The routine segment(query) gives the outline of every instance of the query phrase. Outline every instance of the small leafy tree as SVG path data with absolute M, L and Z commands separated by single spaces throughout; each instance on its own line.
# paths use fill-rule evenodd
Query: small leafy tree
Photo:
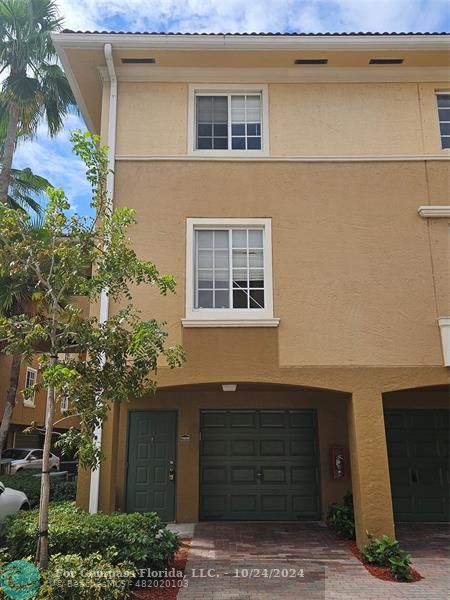
M 34 281 L 33 312 L 0 316 L 0 335 L 5 351 L 14 354 L 20 352 L 28 361 L 34 355 L 39 355 L 43 386 L 48 388 L 46 412 L 37 558 L 42 569 L 48 565 L 49 454 L 54 423 L 55 405 L 60 394 L 68 397 L 79 419 L 80 429 L 71 429 L 59 439 L 59 444 L 70 443 L 77 445 L 80 464 L 86 468 L 96 468 L 103 457 L 94 440 L 94 431 L 107 417 L 110 403 L 127 401 L 156 389 L 155 373 L 161 356 L 170 367 L 180 366 L 185 357 L 180 346 L 168 346 L 164 324 L 154 320 L 141 320 L 139 312 L 132 304 L 132 288 L 139 285 L 155 285 L 161 294 L 175 291 L 175 281 L 172 276 L 160 274 L 154 264 L 137 256 L 127 236 L 128 227 L 136 223 L 135 212 L 129 208 L 112 209 L 106 192 L 107 160 L 105 147 L 99 147 L 98 137 L 78 131 L 72 135 L 75 153 L 85 162 L 87 177 L 92 187 L 92 206 L 97 213 L 94 219 L 68 214 L 69 204 L 62 190 L 49 189 L 41 231 L 37 235 L 29 225 L 29 217 L 23 212 L 0 206 L 0 266 L 13 283 Z M 84 296 L 95 304 L 104 290 L 121 307 L 104 322 L 83 313 L 73 302 L 73 297 Z

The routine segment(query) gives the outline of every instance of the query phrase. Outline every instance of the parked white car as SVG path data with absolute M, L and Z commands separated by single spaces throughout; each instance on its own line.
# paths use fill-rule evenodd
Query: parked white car
M 37 470 L 42 468 L 42 462 L 43 452 L 41 449 L 19 448 L 10 448 L 12 449 L 7 449 L 2 452 L 2 459 L 8 459 L 12 461 L 11 463 L 10 472 L 12 474 L 19 472 L 25 469 L 30 469 Z M 60 458 L 50 452 L 49 467 L 52 470 L 59 470 Z
M 15 513 L 21 510 L 30 509 L 30 505 L 27 497 L 24 492 L 5 487 L 0 481 L 0 527 L 7 516 Z

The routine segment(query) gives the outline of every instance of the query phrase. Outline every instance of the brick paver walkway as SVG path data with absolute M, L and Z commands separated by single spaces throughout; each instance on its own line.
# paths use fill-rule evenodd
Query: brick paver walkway
M 381 581 L 371 576 L 350 552 L 346 542 L 336 540 L 333 533 L 319 523 L 199 523 L 196 527 L 192 546 L 186 569 L 189 586 L 179 592 L 178 600 L 322 600 L 349 600 L 353 599 L 372 600 L 406 599 L 411 600 L 446 600 L 450 598 L 448 584 L 449 553 L 448 544 L 448 530 L 445 526 L 429 525 L 400 525 L 397 529 L 397 536 L 405 549 L 413 555 L 415 568 L 426 578 L 419 582 L 407 584 Z

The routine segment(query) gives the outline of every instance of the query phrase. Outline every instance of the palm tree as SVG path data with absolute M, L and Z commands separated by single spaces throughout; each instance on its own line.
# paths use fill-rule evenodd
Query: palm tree
M 64 73 L 57 63 L 57 57 L 51 39 L 51 33 L 60 30 L 62 21 L 59 16 L 55 0 L 0 0 L 0 73 L 7 72 L 0 94 L 0 136 L 5 138 L 0 175 L 0 202 L 7 203 L 11 176 L 12 161 L 19 133 L 30 136 L 35 135 L 38 125 L 42 120 L 46 121 L 50 135 L 54 136 L 62 129 L 65 117 L 75 102 L 71 90 Z
M 27 212 L 31 209 L 39 217 L 42 213 L 42 209 L 36 197 L 42 194 L 48 187 L 52 187 L 49 181 L 45 178 L 32 172 L 30 168 L 18 169 L 12 168 L 8 193 L 7 198 L 7 205 L 11 208 L 22 210 Z

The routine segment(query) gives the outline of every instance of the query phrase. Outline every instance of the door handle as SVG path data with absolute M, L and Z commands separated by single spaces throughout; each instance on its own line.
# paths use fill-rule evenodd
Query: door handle
M 175 466 L 173 462 L 174 461 L 170 461 L 168 476 L 169 481 L 174 481 L 175 479 Z
M 263 472 L 257 472 L 257 477 L 258 479 L 262 479 L 263 474 L 261 473 Z
M 418 483 L 418 474 L 416 469 L 411 469 L 411 483 L 416 484 L 414 483 Z

